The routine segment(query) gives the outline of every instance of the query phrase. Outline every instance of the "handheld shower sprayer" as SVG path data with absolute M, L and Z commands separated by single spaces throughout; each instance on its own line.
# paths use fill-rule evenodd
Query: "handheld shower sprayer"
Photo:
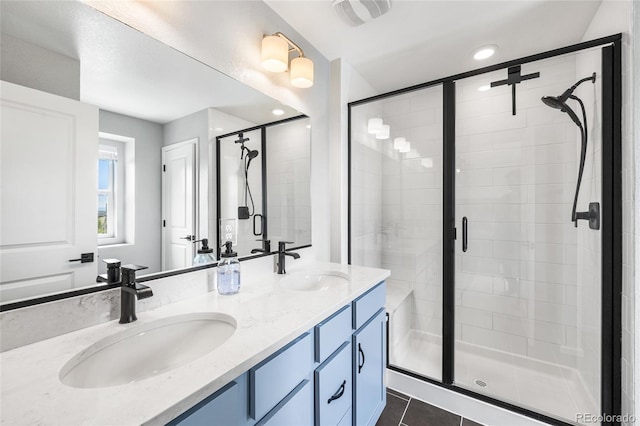
M 581 84 L 588 81 L 595 83 L 596 73 L 594 72 L 591 76 L 581 79 L 559 96 L 545 96 L 541 98 L 542 102 L 546 105 L 552 108 L 557 109 L 568 114 L 571 119 L 578 127 L 581 133 L 581 150 L 579 171 L 578 176 L 573 204 L 571 220 L 574 222 L 574 226 L 577 227 L 577 221 L 581 219 L 589 221 L 589 225 L 591 229 L 599 229 L 599 203 L 589 203 L 589 211 L 585 212 L 576 212 L 578 197 L 586 159 L 587 143 L 587 123 L 586 110 L 584 104 L 581 99 L 573 94 L 576 88 Z M 579 103 L 582 112 L 583 122 L 581 122 L 577 115 L 567 103 L 569 99 L 574 100 Z

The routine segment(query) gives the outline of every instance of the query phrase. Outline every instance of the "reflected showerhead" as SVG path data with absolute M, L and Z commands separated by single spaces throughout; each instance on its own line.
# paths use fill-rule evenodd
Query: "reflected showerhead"
M 584 82 L 589 81 L 595 82 L 596 75 L 594 72 L 591 77 L 584 78 L 580 80 L 564 92 L 559 96 L 545 96 L 541 98 L 542 102 L 546 105 L 552 108 L 557 109 L 568 114 L 572 120 L 578 127 L 582 127 L 582 124 L 573 110 L 566 103 L 568 99 L 576 99 L 573 93 L 578 86 Z
M 247 172 L 248 170 L 252 160 L 258 156 L 259 152 L 256 150 L 249 150 L 247 147 L 247 155 L 248 161 L 246 167 Z

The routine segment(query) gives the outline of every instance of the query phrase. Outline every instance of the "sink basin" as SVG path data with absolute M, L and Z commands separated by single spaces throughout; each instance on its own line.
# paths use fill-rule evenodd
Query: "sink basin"
M 105 338 L 90 346 L 72 358 L 61 370 L 59 376 L 63 384 L 79 388 L 100 388 L 136 382 L 172 370 L 188 363 L 210 352 L 228 340 L 236 330 L 237 324 L 233 317 L 218 313 L 195 313 L 170 317 L 139 325 Z
M 350 281 L 350 276 L 345 273 L 337 271 L 306 271 L 304 272 L 298 272 L 289 274 L 280 281 L 281 287 L 288 290 L 299 291 L 318 291 L 325 290 L 340 285 L 347 285 Z

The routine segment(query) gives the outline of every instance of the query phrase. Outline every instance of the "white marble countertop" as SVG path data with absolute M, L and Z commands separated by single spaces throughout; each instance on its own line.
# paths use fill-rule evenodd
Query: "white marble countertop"
M 222 296 L 214 292 L 164 306 L 138 314 L 138 322 L 131 324 L 119 324 L 117 320 L 94 326 L 8 351 L 0 354 L 1 382 L 1 425 L 41 424 L 94 425 L 164 424 L 228 383 L 346 304 L 389 276 L 388 270 L 324 263 L 310 263 L 301 268 L 290 267 L 289 273 L 299 270 L 333 270 L 348 273 L 351 277 L 351 283 L 314 292 L 290 291 L 280 287 L 279 282 L 283 276 L 267 272 L 258 279 L 243 281 L 240 292 L 232 296 Z M 221 312 L 233 316 L 237 322 L 237 330 L 228 341 L 204 356 L 174 370 L 130 384 L 105 388 L 79 389 L 62 384 L 59 379 L 59 371 L 74 355 L 101 339 L 140 324 L 175 315 L 196 312 Z

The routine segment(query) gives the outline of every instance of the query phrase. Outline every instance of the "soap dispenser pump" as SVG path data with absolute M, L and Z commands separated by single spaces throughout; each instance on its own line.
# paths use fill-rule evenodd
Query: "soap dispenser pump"
M 221 260 L 218 265 L 217 270 L 217 274 L 218 292 L 222 295 L 230 295 L 238 293 L 240 288 L 240 264 L 237 258 L 237 253 L 232 250 L 232 241 L 228 241 L 221 247 L 225 249 L 221 256 Z
M 194 243 L 202 242 L 201 248 L 197 250 L 197 254 L 193 260 L 193 266 L 215 263 L 216 260 L 213 255 L 213 249 L 209 248 L 208 243 L 208 239 L 205 238 Z

